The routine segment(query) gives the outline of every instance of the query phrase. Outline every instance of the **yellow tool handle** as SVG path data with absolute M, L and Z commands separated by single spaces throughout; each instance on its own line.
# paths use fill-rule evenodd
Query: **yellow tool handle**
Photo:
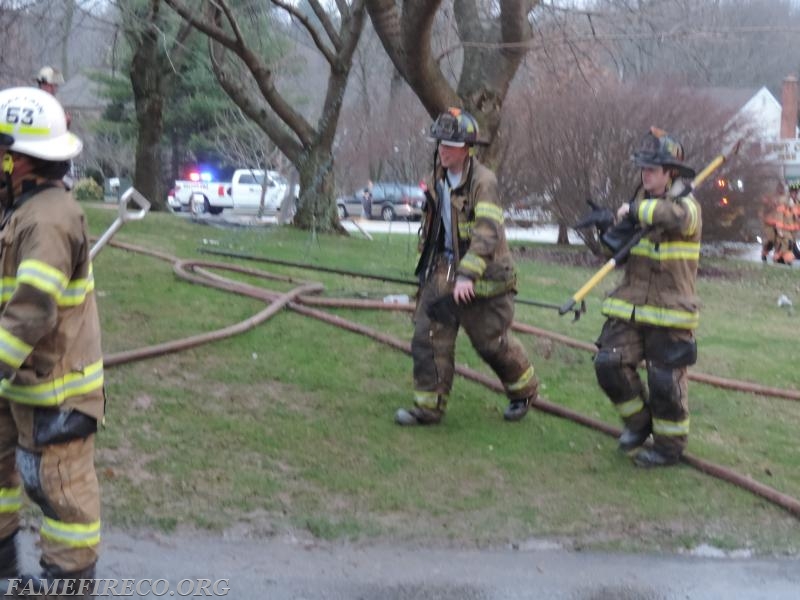
M 559 314 L 563 315 L 571 311 L 576 304 L 585 298 L 592 289 L 609 273 L 614 269 L 617 263 L 615 259 L 613 257 L 605 263 L 603 267 L 592 276 L 572 297 L 569 301 L 560 307 Z

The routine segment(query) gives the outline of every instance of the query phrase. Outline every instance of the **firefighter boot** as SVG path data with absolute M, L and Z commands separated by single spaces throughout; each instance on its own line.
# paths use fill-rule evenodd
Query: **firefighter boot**
M 512 422 L 521 420 L 528 412 L 531 400 L 531 397 L 527 397 L 519 400 L 510 401 L 509 405 L 504 412 L 503 416 L 506 421 Z
M 409 409 L 399 408 L 395 414 L 395 422 L 399 425 L 403 426 L 426 425 L 436 425 L 440 423 L 444 415 L 444 410 L 446 405 L 446 401 L 440 394 L 437 399 L 435 408 L 425 407 L 417 405 Z
M 651 432 L 650 426 L 640 431 L 629 429 L 626 425 L 618 439 L 618 450 L 623 453 L 627 454 L 641 447 L 647 440 L 650 436 Z
M 48 587 L 49 594 L 43 597 L 49 600 L 81 599 L 88 600 L 94 597 L 93 592 L 95 581 L 95 566 L 93 565 L 79 571 L 65 572 L 55 567 L 45 567 L 40 580 Z
M 679 455 L 668 454 L 653 447 L 651 448 L 642 448 L 633 456 L 633 461 L 636 466 L 643 468 L 649 468 L 665 466 L 670 466 L 678 463 L 680 459 Z
M 0 541 L 0 579 L 13 578 L 19 576 L 17 555 L 16 536 L 17 532 L 14 532 L 13 534 Z

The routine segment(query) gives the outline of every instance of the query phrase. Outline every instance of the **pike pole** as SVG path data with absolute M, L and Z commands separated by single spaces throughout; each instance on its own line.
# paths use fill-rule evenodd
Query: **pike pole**
M 93 260 L 99 252 L 123 225 L 130 221 L 134 221 L 143 219 L 150 209 L 150 202 L 140 193 L 131 186 L 120 198 L 118 208 L 118 216 L 95 243 L 90 250 L 90 259 Z M 135 211 L 128 211 L 128 205 L 132 202 L 133 204 L 138 205 L 139 209 Z

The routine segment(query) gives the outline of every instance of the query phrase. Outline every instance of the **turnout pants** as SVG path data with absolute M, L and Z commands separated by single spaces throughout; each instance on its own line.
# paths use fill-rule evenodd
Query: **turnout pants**
M 415 329 L 412 341 L 412 354 L 414 366 L 415 405 L 431 409 L 443 409 L 452 386 L 454 373 L 454 352 L 458 329 L 463 327 L 476 351 L 498 376 L 510 401 L 537 396 L 538 382 L 523 347 L 509 332 L 514 313 L 513 292 L 487 298 L 477 297 L 469 303 L 456 305 L 452 296 L 454 281 L 454 269 L 441 262 L 420 290 L 414 318 Z
M 5 539 L 18 529 L 23 487 L 32 501 L 40 507 L 43 517 L 40 533 L 41 563 L 50 573 L 63 574 L 73 573 L 90 567 L 97 562 L 100 536 L 100 507 L 99 486 L 94 467 L 94 420 L 80 413 L 65 413 L 55 409 L 39 409 L 0 399 L 0 539 Z M 34 440 L 49 436 L 55 443 L 37 444 Z M 64 419 L 69 414 L 74 418 Z
M 644 326 L 616 319 L 608 319 L 597 342 L 598 350 L 594 363 L 598 382 L 617 410 L 627 428 L 635 432 L 652 431 L 656 449 L 668 456 L 680 456 L 687 444 L 689 431 L 688 386 L 687 366 L 696 363 L 696 347 L 692 332 L 688 330 Z M 636 367 L 645 360 L 647 372 L 647 388 L 642 381 Z

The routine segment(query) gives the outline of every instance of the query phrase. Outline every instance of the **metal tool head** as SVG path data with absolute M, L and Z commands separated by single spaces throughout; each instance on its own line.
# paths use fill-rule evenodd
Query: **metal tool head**
M 150 210 L 151 204 L 139 191 L 132 187 L 122 194 L 118 205 L 119 217 L 123 222 L 138 220 L 143 219 Z M 132 203 L 138 206 L 139 210 L 133 211 L 129 211 L 128 206 Z

